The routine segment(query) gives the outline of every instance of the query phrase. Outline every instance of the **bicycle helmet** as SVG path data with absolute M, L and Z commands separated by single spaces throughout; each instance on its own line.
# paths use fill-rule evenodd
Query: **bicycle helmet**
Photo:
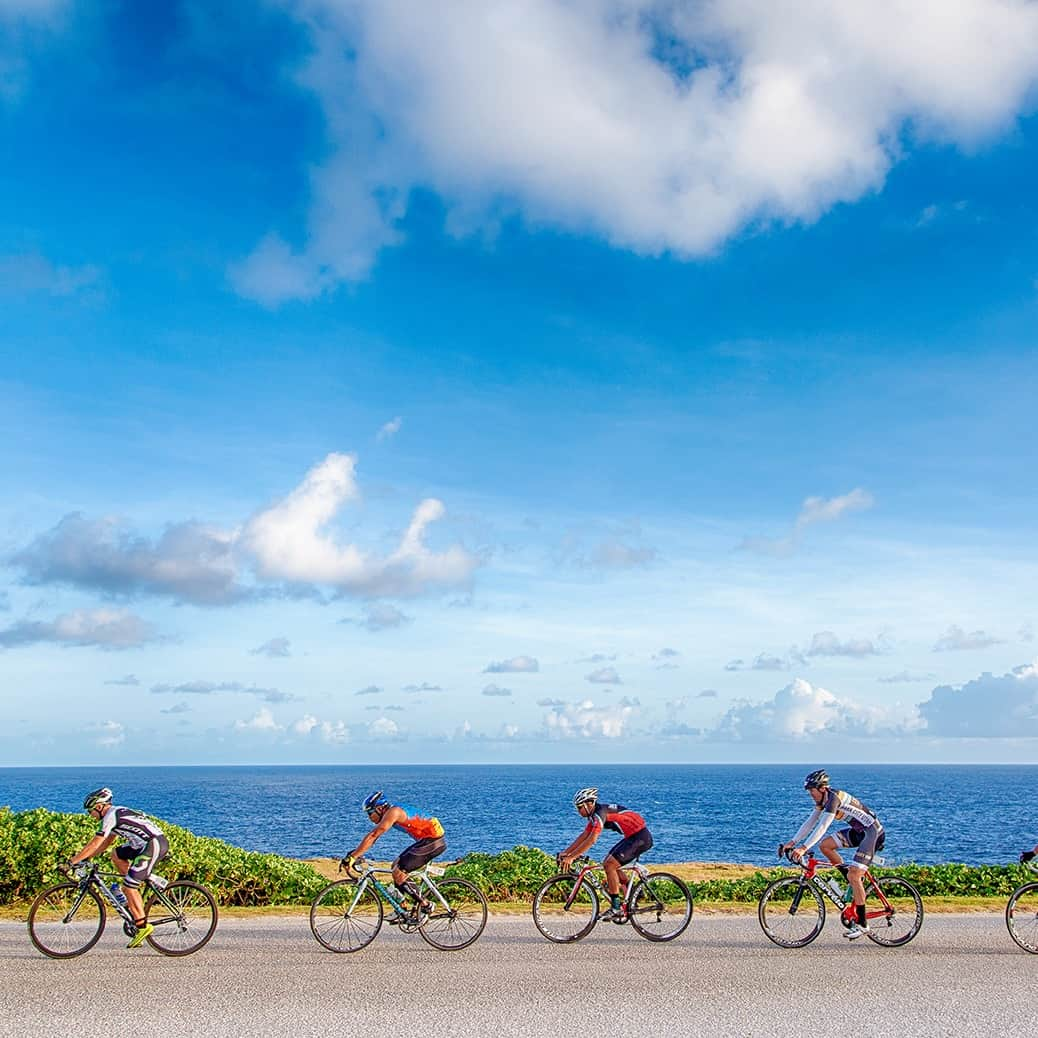
M 110 804 L 113 798 L 113 793 L 108 787 L 102 787 L 89 793 L 86 797 L 83 804 L 85 810 L 89 811 L 99 804 L 103 803 Z
M 805 779 L 804 784 L 804 789 L 810 789 L 815 788 L 820 789 L 830 787 L 830 777 L 824 769 L 818 769 L 808 774 Z
M 599 791 L 597 787 L 588 787 L 580 790 L 574 795 L 573 800 L 574 806 L 578 808 L 585 803 L 597 803 Z
M 363 802 L 363 810 L 366 814 L 371 812 L 381 806 L 388 806 L 388 802 L 385 797 L 383 791 L 379 790 L 369 795 Z

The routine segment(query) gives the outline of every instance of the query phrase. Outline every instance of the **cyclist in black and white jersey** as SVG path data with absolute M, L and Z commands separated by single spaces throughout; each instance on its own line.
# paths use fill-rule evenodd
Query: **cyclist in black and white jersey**
M 111 856 L 116 868 L 123 877 L 123 888 L 137 931 L 128 944 L 129 949 L 139 947 L 154 929 L 146 920 L 140 890 L 154 868 L 169 853 L 167 838 L 154 823 L 139 812 L 129 808 L 112 804 L 113 795 L 110 789 L 104 787 L 88 793 L 83 806 L 99 823 L 98 831 L 88 844 L 68 861 L 71 866 L 75 866 L 105 851 L 117 841 L 122 841 L 112 851 Z
M 815 808 L 793 838 L 779 847 L 779 855 L 792 850 L 793 857 L 799 859 L 821 839 L 820 850 L 832 864 L 845 869 L 852 891 L 857 920 L 843 934 L 851 940 L 861 937 L 868 931 L 863 880 L 864 871 L 885 844 L 885 834 L 881 823 L 872 810 L 848 793 L 831 787 L 830 776 L 823 770 L 815 770 L 806 777 L 804 787 L 814 800 Z M 853 865 L 845 866 L 839 849 L 856 847 Z M 826 832 L 834 820 L 847 820 L 849 826 L 825 837 Z

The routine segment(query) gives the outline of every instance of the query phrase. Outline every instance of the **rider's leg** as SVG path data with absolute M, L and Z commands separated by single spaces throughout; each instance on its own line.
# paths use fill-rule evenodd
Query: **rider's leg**
M 839 849 L 839 846 L 835 838 L 831 836 L 828 836 L 820 842 L 819 848 L 831 864 L 839 866 L 844 863 Z
M 619 897 L 621 887 L 621 883 L 626 881 L 626 877 L 619 862 L 610 854 L 603 860 L 603 865 L 606 876 L 606 886 L 609 893 L 613 898 Z

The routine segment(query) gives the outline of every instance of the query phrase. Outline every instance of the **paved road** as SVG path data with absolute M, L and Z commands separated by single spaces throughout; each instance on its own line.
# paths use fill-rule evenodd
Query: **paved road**
M 688 932 L 670 945 L 652 945 L 625 928 L 602 925 L 580 944 L 561 948 L 542 940 L 526 917 L 492 917 L 480 942 L 463 952 L 442 953 L 386 927 L 373 944 L 357 954 L 337 956 L 321 950 L 311 937 L 304 917 L 224 919 L 209 946 L 193 957 L 172 961 L 148 949 L 126 952 L 121 935 L 111 926 L 94 950 L 76 960 L 52 961 L 37 954 L 20 923 L 0 923 L 0 1035 L 213 1036 L 371 1036 L 407 1034 L 490 1036 L 497 1038 L 569 1034 L 629 1038 L 701 1035 L 806 1036 L 813 1032 L 882 1036 L 979 1035 L 1031 1033 L 1036 1019 L 1034 997 L 1038 958 L 1018 951 L 997 915 L 929 916 L 918 938 L 903 949 L 882 949 L 865 942 L 850 945 L 830 919 L 818 941 L 803 951 L 784 951 L 768 943 L 752 916 L 698 917 Z

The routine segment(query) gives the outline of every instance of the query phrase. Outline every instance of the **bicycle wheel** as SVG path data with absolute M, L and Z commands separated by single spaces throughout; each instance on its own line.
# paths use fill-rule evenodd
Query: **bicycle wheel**
M 1013 892 L 1007 904 L 1005 915 L 1007 927 L 1012 938 L 1023 950 L 1033 954 L 1038 954 L 1038 881 L 1023 885 Z
M 628 901 L 628 915 L 634 929 L 643 937 L 651 941 L 663 942 L 675 939 L 686 929 L 692 920 L 693 900 L 687 885 L 679 878 L 670 873 L 653 873 L 635 885 Z
M 430 890 L 424 890 L 423 895 L 433 902 L 433 911 L 418 929 L 420 934 L 430 945 L 441 950 L 459 950 L 468 946 L 478 939 L 486 925 L 488 910 L 486 897 L 480 889 L 470 882 L 459 878 L 444 878 L 437 883 L 437 888 L 449 907 L 445 909 Z
M 532 908 L 534 922 L 540 933 L 549 940 L 558 943 L 571 943 L 579 940 L 588 934 L 596 924 L 601 909 L 597 889 L 585 880 L 573 897 L 576 878 L 570 874 L 560 874 L 545 882 L 535 896 Z
M 338 953 L 354 952 L 366 947 L 376 936 L 383 922 L 383 905 L 372 885 L 366 883 L 362 889 L 358 880 L 344 879 L 331 884 L 318 894 L 310 907 L 310 927 L 317 941 L 329 950 Z
M 915 887 L 901 877 L 886 877 L 880 880 L 874 879 L 871 888 L 867 891 L 866 910 L 869 928 L 866 935 L 875 943 L 887 947 L 901 946 L 912 940 L 920 930 L 923 919 L 923 907 L 921 898 Z M 873 897 L 867 897 L 878 887 L 881 891 L 889 909 Z
M 145 907 L 146 918 L 154 927 L 154 931 L 146 940 L 157 951 L 168 956 L 184 956 L 199 950 L 211 939 L 218 923 L 218 908 L 214 897 L 205 887 L 187 880 L 170 882 L 160 895 L 153 890 Z
M 761 896 L 758 908 L 758 918 L 765 935 L 775 943 L 784 948 L 801 948 L 812 942 L 821 931 L 825 920 L 826 908 L 822 895 L 812 883 L 803 881 L 799 876 L 788 876 L 776 880 L 767 887 Z
M 106 909 L 101 899 L 93 889 L 83 889 L 77 882 L 64 882 L 42 891 L 33 902 L 28 915 L 28 930 L 33 945 L 42 953 L 53 958 L 70 958 L 83 954 L 95 945 L 103 932 L 106 921 Z

